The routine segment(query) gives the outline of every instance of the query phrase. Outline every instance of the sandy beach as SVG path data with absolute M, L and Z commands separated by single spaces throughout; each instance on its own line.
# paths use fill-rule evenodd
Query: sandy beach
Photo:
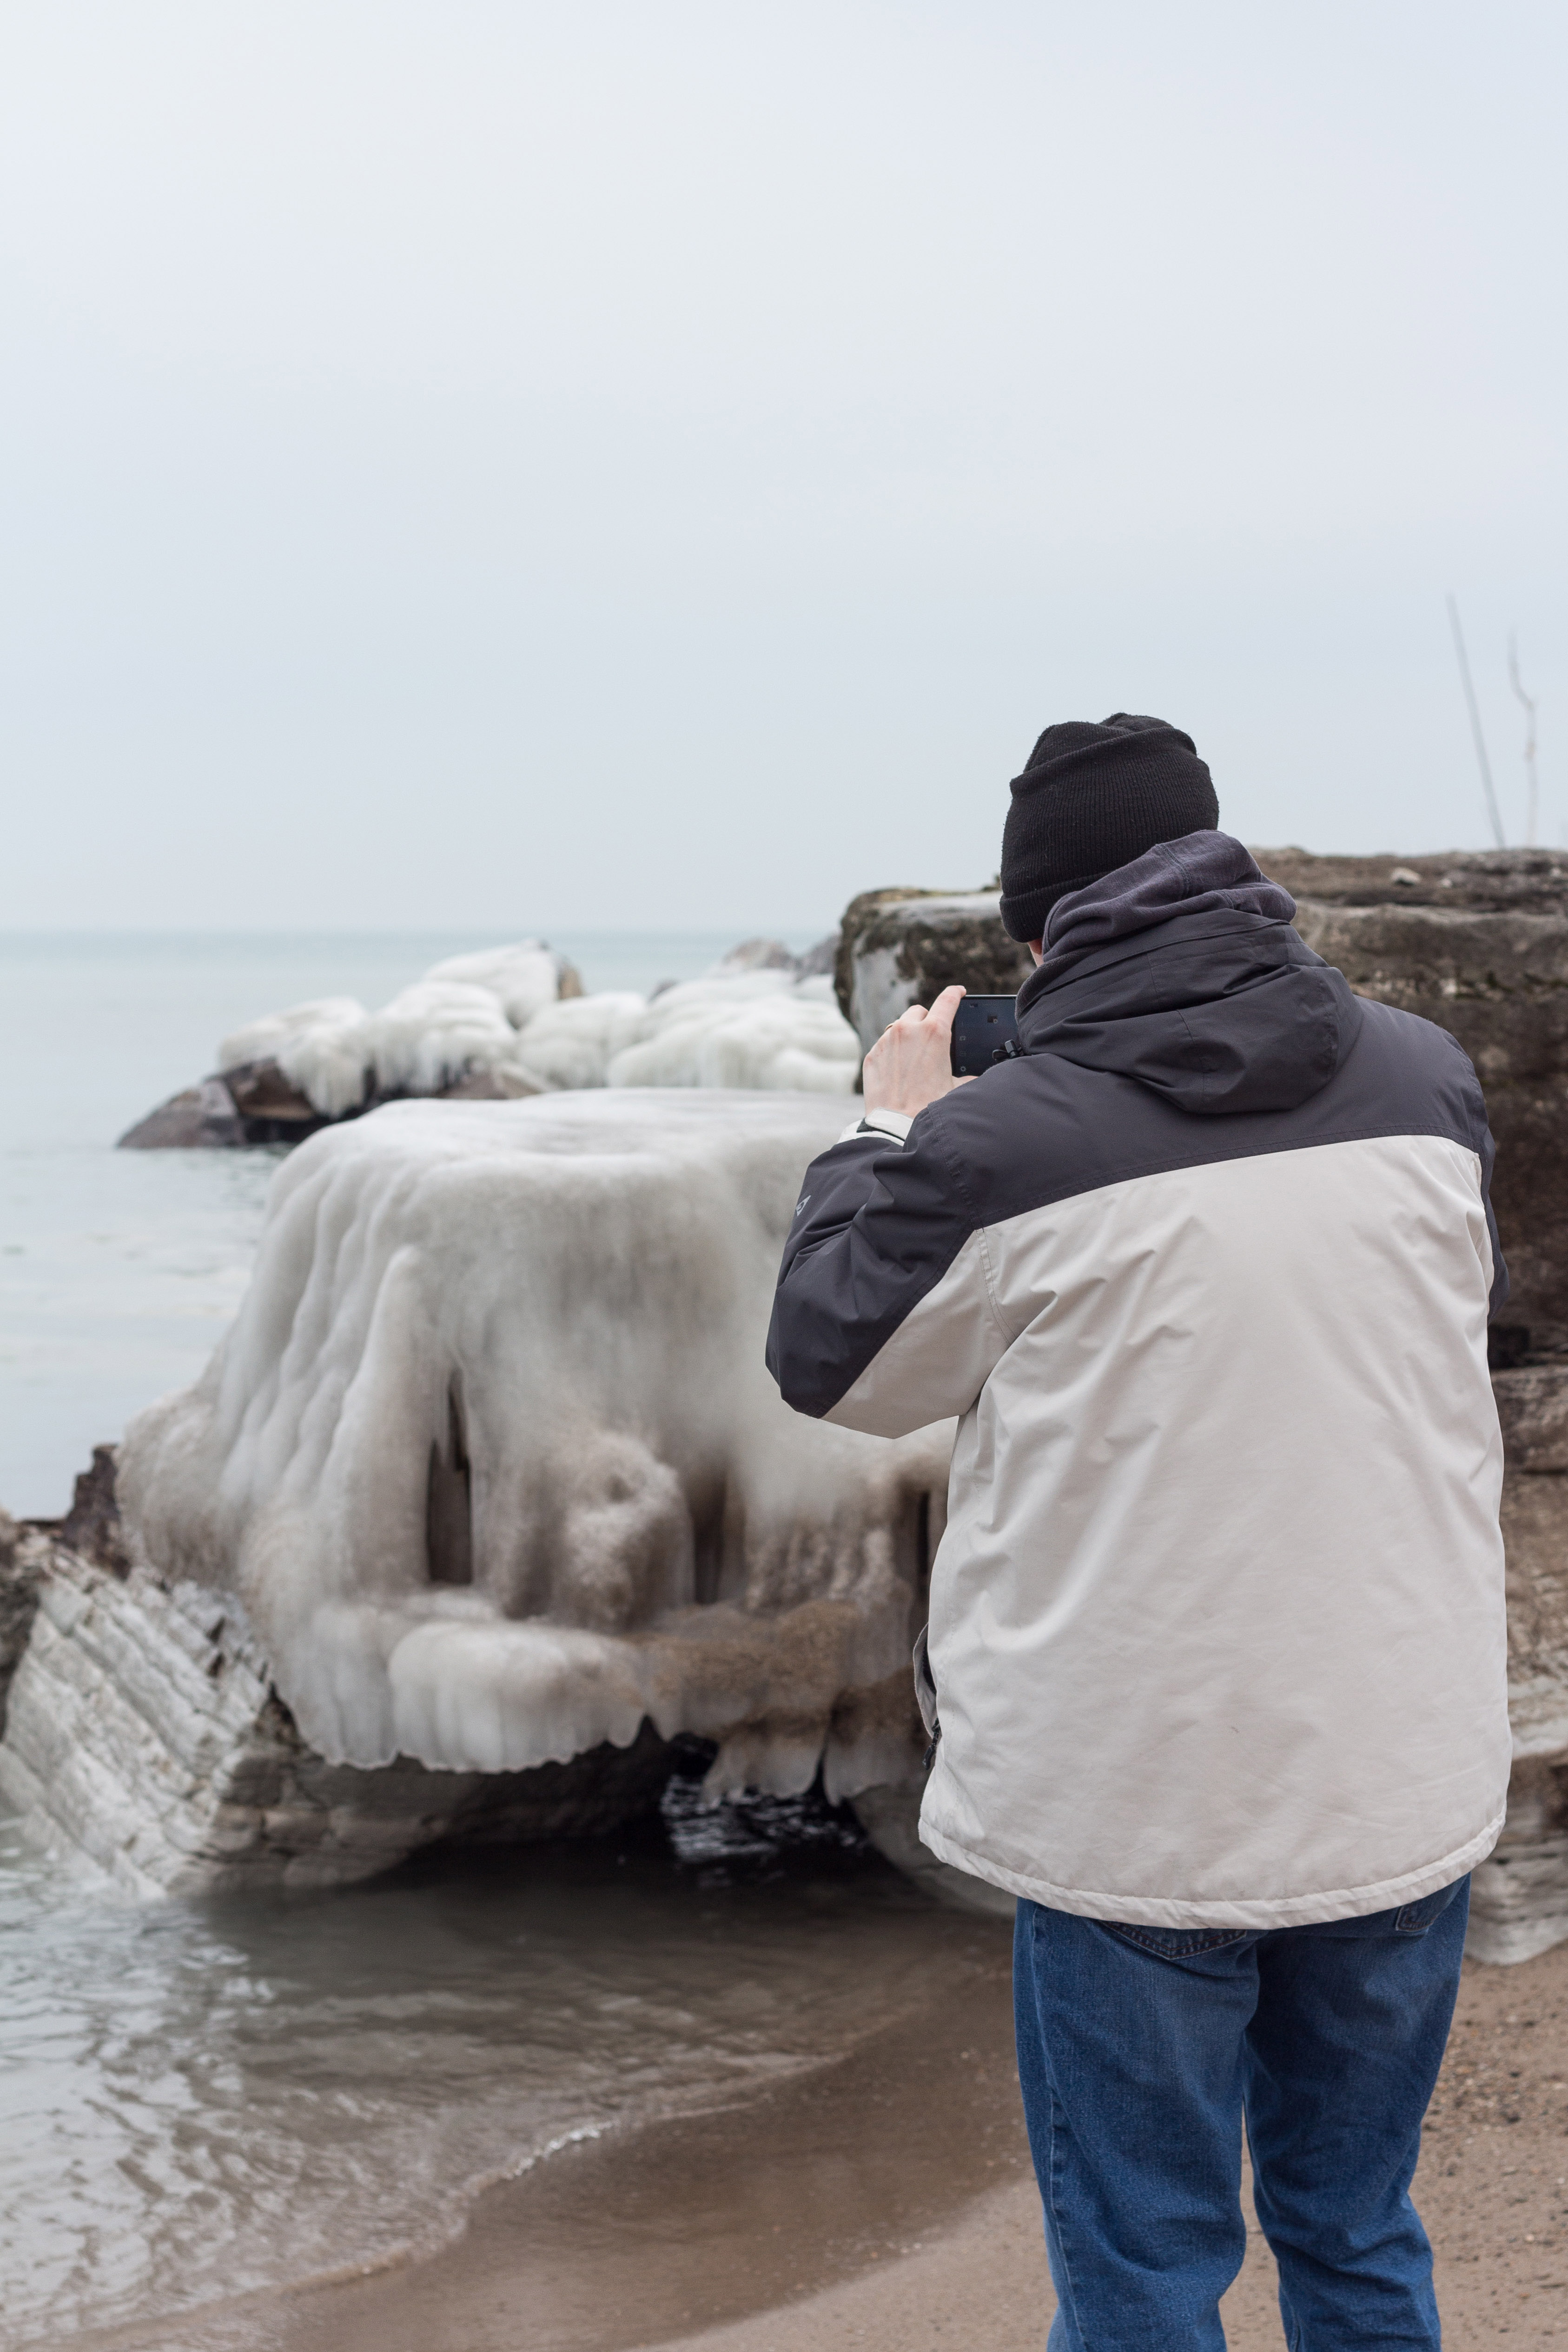
M 1443 2075 L 1427 2120 L 1416 2197 L 1434 2242 L 1446 2340 L 1466 2352 L 1506 2341 L 1511 2351 L 1568 2338 L 1568 1945 L 1511 1969 L 1467 1965 Z M 1038 2197 L 1031 2179 L 982 2193 L 946 2231 L 875 2275 L 866 2264 L 857 2276 L 778 2311 L 678 2339 L 680 2352 L 821 2352 L 845 2343 L 919 2352 L 967 2343 L 1005 2351 L 1043 2345 L 1053 2306 L 1040 2241 Z M 1275 2352 L 1281 2341 L 1273 2261 L 1249 2211 L 1245 2268 L 1221 2307 L 1231 2352 Z
M 463 2238 L 427 2263 L 237 2306 L 201 2322 L 93 2338 L 94 2344 L 172 2352 L 824 2352 L 840 2346 L 915 2352 L 983 2344 L 993 2352 L 1043 2346 L 1053 2308 L 1012 2065 L 1006 1931 L 997 1937 L 994 1965 L 934 1989 L 931 2008 L 871 2038 L 841 2063 L 787 2082 L 748 2105 L 573 2149 L 482 2199 Z M 1467 1965 L 1454 2032 L 1426 2135 L 1416 2195 L 1436 2246 L 1447 2335 L 1458 2348 L 1535 2346 L 1568 2337 L 1568 1945 L 1513 1969 Z M 1270 2352 L 1281 2342 L 1271 2256 L 1252 2225 L 1246 2263 L 1223 2308 L 1232 2352 Z

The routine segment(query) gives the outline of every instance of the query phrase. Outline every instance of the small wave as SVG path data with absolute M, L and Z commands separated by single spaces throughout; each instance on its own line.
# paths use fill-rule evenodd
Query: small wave
M 660 1823 L 609 1844 L 432 1854 L 374 1884 L 284 1905 L 252 1896 L 141 1909 L 86 1898 L 12 1839 L 0 1838 L 0 2271 L 6 2347 L 137 2340 L 124 2330 L 424 2257 L 460 2232 L 477 2196 L 574 2146 L 661 2119 L 727 2106 L 837 2055 L 920 1993 L 925 1906 L 862 1848 L 852 1821 L 812 1800 L 748 1800 L 705 1808 L 693 1780 L 675 1781 Z

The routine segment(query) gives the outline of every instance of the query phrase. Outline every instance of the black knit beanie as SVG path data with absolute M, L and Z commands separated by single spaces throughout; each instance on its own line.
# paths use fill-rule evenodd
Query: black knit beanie
M 1158 843 L 1218 825 L 1218 804 L 1208 771 L 1189 736 L 1155 718 L 1117 712 L 1100 724 L 1075 721 L 1049 726 L 1040 735 L 1021 774 L 1013 779 L 1002 847 L 1000 915 L 1008 932 L 1021 942 L 1042 938 L 1048 913 L 1058 899 L 1143 855 Z

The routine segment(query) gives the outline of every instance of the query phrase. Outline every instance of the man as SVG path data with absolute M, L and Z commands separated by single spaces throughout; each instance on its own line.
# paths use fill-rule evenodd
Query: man
M 1294 904 L 1228 835 L 1191 738 L 1155 719 L 1048 727 L 1013 787 L 1002 856 L 1001 919 L 1039 966 L 1018 995 L 1020 1055 L 959 1086 L 947 1066 L 956 987 L 892 1026 L 865 1060 L 863 1119 L 809 1170 L 780 1274 L 768 1361 L 798 1410 L 889 1437 L 956 1414 L 947 1528 L 932 1571 L 928 1657 L 939 1731 L 920 1832 L 938 1857 L 1015 1894 L 1018 2059 L 1059 2305 L 1052 2352 L 1165 2352 L 1224 2344 L 1216 2305 L 1243 2260 L 1239 2139 L 1245 2113 L 1260 2221 L 1279 2260 L 1286 2341 L 1303 2351 L 1439 2345 L 1428 2244 L 1407 2192 L 1455 1999 L 1471 1871 L 1500 1833 L 1508 1773 L 1499 1429 L 1487 1370 L 1486 1322 L 1507 1286 L 1487 1191 L 1493 1150 L 1475 1072 L 1448 1032 L 1354 993 L 1290 929 Z

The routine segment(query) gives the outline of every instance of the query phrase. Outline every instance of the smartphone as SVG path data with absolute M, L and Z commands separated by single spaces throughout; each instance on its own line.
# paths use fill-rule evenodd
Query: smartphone
M 951 1066 L 954 1076 L 976 1076 L 1019 1053 L 1015 998 L 1010 995 L 976 993 L 967 995 L 958 1005 L 951 1034 Z

